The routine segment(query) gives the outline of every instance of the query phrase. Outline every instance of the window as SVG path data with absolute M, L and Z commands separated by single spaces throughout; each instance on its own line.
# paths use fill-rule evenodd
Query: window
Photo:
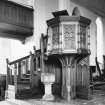
M 96 38 L 97 36 L 96 43 L 97 41 L 96 48 L 97 52 L 96 50 L 97 54 L 96 53 L 98 61 L 98 62 L 103 63 L 103 25 L 102 20 L 99 16 L 96 20 L 97 31 L 97 35 Z

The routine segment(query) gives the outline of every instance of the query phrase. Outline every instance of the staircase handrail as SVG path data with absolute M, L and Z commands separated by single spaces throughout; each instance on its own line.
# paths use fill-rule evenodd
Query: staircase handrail
M 30 57 L 30 55 L 23 57 L 18 59 L 8 63 L 10 64 L 8 65 L 12 65 L 21 61 L 26 59 Z
M 10 65 L 12 65 L 21 61 L 29 58 L 31 55 L 28 55 L 26 56 L 13 61 L 8 63 Z M 40 56 L 40 50 L 36 50 L 37 54 L 36 52 L 36 56 Z

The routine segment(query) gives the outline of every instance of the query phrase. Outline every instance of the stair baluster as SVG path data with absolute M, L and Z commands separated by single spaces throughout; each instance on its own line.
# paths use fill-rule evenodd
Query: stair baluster
M 34 64 L 33 60 L 34 62 L 34 57 L 31 51 L 30 53 L 30 58 L 31 56 L 30 60 L 31 59 L 30 63 L 31 61 L 30 68 L 30 78 L 31 90 L 33 88 L 34 78 Z
M 15 90 L 15 94 L 17 94 L 17 63 L 15 63 L 14 66 L 15 66 L 14 73 L 14 80 Z

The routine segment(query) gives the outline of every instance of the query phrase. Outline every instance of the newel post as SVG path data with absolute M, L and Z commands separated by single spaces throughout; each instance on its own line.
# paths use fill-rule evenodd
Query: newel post
M 44 36 L 45 35 L 41 34 L 40 44 L 41 52 L 41 59 L 40 57 L 41 63 L 41 72 L 44 73 L 44 39 L 43 41 Z
M 35 64 L 34 62 L 35 66 L 35 71 L 39 70 L 38 69 L 38 59 L 36 51 L 36 47 L 35 46 L 33 47 L 34 53 L 34 58 L 35 56 L 34 60 L 35 58 Z
M 17 94 L 17 64 L 18 63 L 14 64 L 15 69 L 14 70 L 14 82 L 15 90 L 15 94 Z
M 9 97 L 8 96 L 8 90 L 9 78 L 9 66 L 8 68 L 9 61 L 7 57 L 6 62 L 7 66 L 7 70 L 6 81 L 6 87 L 5 98 Z
M 9 66 L 8 68 L 9 61 L 10 60 L 6 59 L 7 69 L 6 82 L 6 90 L 8 90 L 8 83 L 9 77 L 8 79 L 9 73 Z
M 32 90 L 34 83 L 34 57 L 31 51 L 30 52 L 30 82 L 31 86 L 30 84 Z

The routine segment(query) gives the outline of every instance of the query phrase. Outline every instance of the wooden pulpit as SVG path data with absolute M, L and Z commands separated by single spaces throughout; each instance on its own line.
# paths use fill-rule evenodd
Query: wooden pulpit
M 91 21 L 91 20 L 85 17 L 81 16 L 69 16 L 66 10 L 63 11 L 53 12 L 54 18 L 51 19 L 47 21 L 48 29 L 48 38 L 47 51 L 47 55 L 50 57 L 54 57 L 58 58 L 62 65 L 62 97 L 63 97 L 69 101 L 70 101 L 71 98 L 79 97 L 83 97 L 88 98 L 89 92 L 89 62 L 90 48 L 89 50 L 90 44 L 90 32 L 89 34 L 90 28 L 89 29 Z M 81 93 L 83 89 L 84 94 L 81 94 Z

